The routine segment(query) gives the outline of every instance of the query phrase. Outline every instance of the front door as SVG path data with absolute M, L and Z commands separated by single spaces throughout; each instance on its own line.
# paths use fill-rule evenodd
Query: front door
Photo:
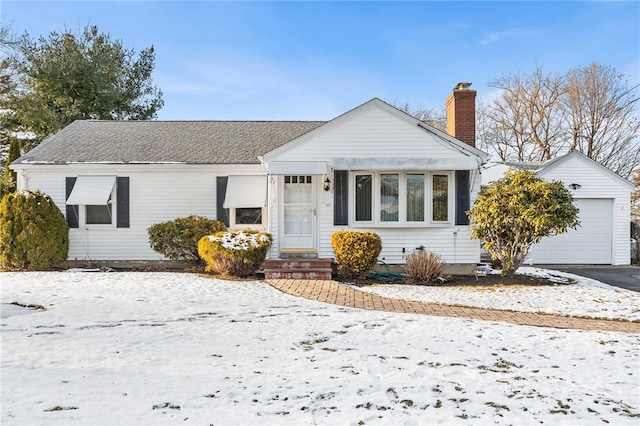
M 316 240 L 315 193 L 314 177 L 311 175 L 289 175 L 282 177 L 282 182 L 283 206 L 282 215 L 283 219 L 281 223 L 282 229 L 282 239 L 281 252 L 298 253 L 312 253 L 316 251 L 315 240 Z

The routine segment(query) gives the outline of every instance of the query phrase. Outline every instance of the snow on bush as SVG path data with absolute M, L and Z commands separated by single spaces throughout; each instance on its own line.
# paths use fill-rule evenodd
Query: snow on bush
M 221 232 L 201 238 L 198 244 L 198 254 L 207 263 L 206 270 L 215 272 L 225 275 L 240 277 L 249 277 L 258 271 L 265 259 L 273 238 L 269 233 L 249 229 L 241 231 L 235 231 Z

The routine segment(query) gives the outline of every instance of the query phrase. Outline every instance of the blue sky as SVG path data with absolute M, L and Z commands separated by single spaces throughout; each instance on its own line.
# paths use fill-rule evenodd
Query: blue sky
M 164 120 L 328 120 L 375 97 L 391 102 L 408 103 L 416 107 L 440 108 L 457 82 L 471 81 L 480 101 L 492 95 L 489 83 L 502 75 L 517 72 L 530 73 L 539 65 L 546 71 L 563 73 L 572 67 L 585 66 L 595 61 L 615 68 L 626 75 L 631 85 L 640 85 L 640 2 L 569 1 L 563 2 L 474 1 L 354 2 L 319 2 L 109 1 L 51 1 L 43 2 L 1 0 L 0 18 L 17 33 L 27 32 L 33 37 L 67 29 L 78 32 L 87 25 L 94 25 L 137 52 L 152 45 L 156 50 L 156 66 L 152 80 L 162 90 L 165 105 L 157 117 Z

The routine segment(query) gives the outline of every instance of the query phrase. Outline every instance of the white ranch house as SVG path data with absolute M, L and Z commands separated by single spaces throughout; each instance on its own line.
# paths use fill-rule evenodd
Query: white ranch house
M 404 256 L 420 246 L 440 254 L 450 266 L 471 270 L 480 259 L 480 242 L 471 239 L 466 214 L 480 186 L 479 168 L 487 159 L 487 154 L 475 148 L 475 91 L 460 83 L 449 98 L 451 136 L 375 98 L 327 122 L 304 121 L 76 121 L 15 161 L 11 166 L 18 174 L 18 190 L 40 190 L 50 195 L 64 213 L 69 224 L 69 260 L 100 261 L 158 261 L 164 258 L 150 249 L 147 230 L 153 224 L 195 214 L 223 221 L 233 228 L 251 227 L 266 230 L 274 236 L 270 259 L 298 257 L 334 258 L 329 238 L 334 231 L 344 229 L 373 230 L 382 237 L 383 249 L 380 258 L 389 264 L 402 264 Z
M 306 258 L 332 259 L 334 255 L 330 243 L 330 234 L 341 229 L 372 230 L 381 235 L 383 248 L 380 259 L 388 264 L 404 264 L 404 257 L 419 246 L 442 255 L 451 271 L 472 272 L 480 259 L 480 241 L 471 239 L 467 212 L 480 188 L 482 166 L 487 162 L 487 154 L 475 148 L 475 92 L 464 82 L 455 87 L 447 102 L 448 134 L 439 130 L 376 98 L 328 121 L 76 121 L 15 161 L 11 166 L 18 174 L 18 190 L 41 190 L 51 196 L 69 222 L 69 260 L 106 263 L 166 261 L 149 247 L 147 229 L 154 224 L 194 214 L 223 221 L 231 228 L 253 228 L 268 231 L 275 237 L 269 259 Z M 628 185 L 622 184 L 620 203 L 610 202 L 612 219 L 617 223 L 628 217 Z M 629 255 L 612 242 L 612 264 L 628 264 Z M 545 177 L 555 178 L 571 166 L 560 161 L 558 166 L 548 165 Z M 612 224 L 616 240 L 625 238 L 623 230 Z M 587 180 L 583 180 L 584 194 L 589 187 Z M 626 199 L 627 212 L 619 213 Z M 610 178 L 606 171 L 596 170 Z

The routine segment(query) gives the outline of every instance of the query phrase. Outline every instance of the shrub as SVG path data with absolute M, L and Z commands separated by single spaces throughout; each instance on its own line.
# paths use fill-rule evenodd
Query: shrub
M 214 234 L 221 231 L 226 231 L 226 227 L 222 222 L 194 215 L 156 224 L 147 229 L 150 243 L 152 249 L 169 259 L 179 261 L 187 261 L 193 263 L 203 263 L 198 254 L 198 242 L 203 236 Z
M 436 280 L 442 276 L 445 265 L 441 256 L 435 253 L 423 250 L 417 250 L 406 256 L 406 260 L 405 271 L 411 280 L 417 282 L 431 282 Z
M 500 261 L 503 276 L 512 276 L 523 263 L 531 247 L 544 237 L 565 233 L 569 228 L 576 229 L 579 225 L 578 215 L 579 211 L 574 205 L 570 191 L 559 181 L 550 182 L 537 177 L 533 171 L 510 169 L 503 178 L 495 181 L 489 186 L 483 186 L 474 205 L 468 213 L 469 217 L 474 223 L 470 228 L 472 237 L 481 240 L 484 248 L 491 253 L 492 259 Z
M 382 249 L 381 238 L 375 232 L 367 232 L 351 231 L 342 230 L 333 233 L 331 237 L 331 244 L 335 253 L 335 259 L 338 265 L 338 273 L 343 276 L 349 278 L 354 277 L 365 278 L 368 273 L 372 272 L 377 262 L 380 253 Z
M 198 244 L 198 252 L 200 256 L 206 263 L 206 270 L 226 275 L 238 277 L 247 277 L 256 273 L 263 264 L 272 241 L 272 237 L 269 233 L 249 229 L 241 231 L 221 232 L 201 238 Z
M 23 191 L 5 195 L 0 203 L 0 267 L 7 269 L 41 270 L 50 268 L 54 265 L 67 259 L 68 251 L 68 226 L 63 214 L 50 197 L 39 191 L 31 192 Z

